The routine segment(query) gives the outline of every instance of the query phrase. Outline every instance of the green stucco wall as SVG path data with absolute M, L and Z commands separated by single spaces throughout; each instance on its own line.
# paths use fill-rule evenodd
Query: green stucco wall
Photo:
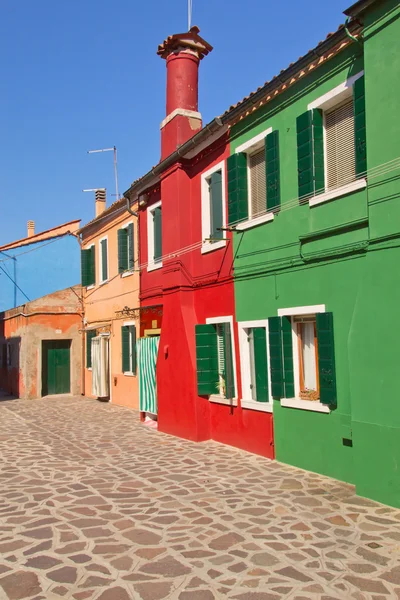
M 307 105 L 364 68 L 366 89 L 367 146 L 368 170 L 400 156 L 400 69 L 400 23 L 398 10 L 376 25 L 377 14 L 368 17 L 375 25 L 368 25 L 364 45 L 355 44 L 317 69 L 276 99 L 231 129 L 231 153 L 239 145 L 270 127 L 279 130 L 281 182 L 281 209 L 273 221 L 234 235 L 236 316 L 238 321 L 264 319 L 276 315 L 279 308 L 324 304 L 333 313 L 338 405 L 328 414 L 282 407 L 279 400 L 274 400 L 274 434 L 277 460 L 354 483 L 358 493 L 400 507 L 400 375 L 400 322 L 396 312 L 400 299 L 400 285 L 398 278 L 400 255 L 400 169 L 369 177 L 367 189 L 312 207 L 298 204 L 296 118 L 307 109 Z M 302 241 L 298 237 L 328 229 L 332 230 Z M 386 13 L 395 3 L 389 1 L 380 12 Z

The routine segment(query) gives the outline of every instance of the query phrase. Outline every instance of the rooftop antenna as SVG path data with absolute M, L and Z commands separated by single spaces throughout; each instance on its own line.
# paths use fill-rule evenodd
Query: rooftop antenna
M 114 146 L 110 148 L 96 149 L 87 151 L 88 154 L 104 152 L 113 151 L 114 155 L 114 168 L 115 184 L 117 201 L 119 199 L 118 182 L 117 161 L 117 150 L 116 146 Z
M 192 13 L 192 0 L 188 0 L 188 30 L 189 32 L 191 27 Z

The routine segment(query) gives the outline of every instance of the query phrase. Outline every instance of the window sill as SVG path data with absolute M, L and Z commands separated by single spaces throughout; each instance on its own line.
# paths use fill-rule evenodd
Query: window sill
M 264 412 L 272 413 L 273 411 L 273 406 L 272 402 L 259 402 L 252 400 L 246 400 L 242 399 L 241 402 L 241 407 L 245 409 L 247 409 Z
M 203 242 L 203 244 L 201 248 L 201 253 L 203 254 L 211 252 L 225 247 L 226 245 L 226 240 L 224 239 L 217 242 L 212 243 L 208 242 Z
M 160 269 L 163 265 L 162 266 L 162 261 L 155 263 L 149 263 L 147 269 L 148 272 L 158 269 Z
M 136 374 L 132 372 L 123 372 L 124 377 L 125 376 L 132 377 L 136 377 Z
M 366 187 L 367 183 L 366 179 L 364 178 L 352 182 L 343 186 L 339 188 L 328 191 L 316 196 L 312 197 L 309 201 L 310 208 L 312 207 L 331 200 L 348 194 Z
M 210 395 L 209 397 L 209 401 L 213 403 L 222 404 L 230 406 L 237 406 L 237 399 L 228 399 L 215 395 Z
M 134 270 L 133 269 L 131 270 L 122 272 L 121 274 L 121 278 L 127 277 L 132 275 L 134 274 Z
M 274 220 L 274 213 L 267 213 L 267 214 L 254 218 L 238 224 L 236 227 L 236 231 L 241 231 L 249 229 L 257 226 Z
M 86 286 L 86 290 L 90 290 L 95 288 L 95 284 L 90 284 L 92 285 Z
M 109 279 L 107 279 L 105 280 L 100 282 L 99 285 L 100 286 L 107 284 L 109 281 Z
M 330 413 L 331 411 L 328 405 L 322 404 L 320 402 L 312 401 L 305 400 L 297 398 L 292 398 L 288 399 L 281 399 L 281 406 L 286 407 L 304 410 L 323 413 Z
M 92 371 L 92 367 L 89 368 L 88 366 L 87 369 L 88 371 Z

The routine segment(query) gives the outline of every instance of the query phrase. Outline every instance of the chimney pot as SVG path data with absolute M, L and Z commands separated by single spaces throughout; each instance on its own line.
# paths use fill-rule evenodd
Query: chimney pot
M 104 211 L 106 207 L 106 189 L 104 188 L 100 188 L 95 190 L 95 216 L 97 217 L 101 215 Z
M 28 220 L 27 225 L 27 236 L 29 237 L 33 237 L 35 234 L 35 222 L 32 220 Z

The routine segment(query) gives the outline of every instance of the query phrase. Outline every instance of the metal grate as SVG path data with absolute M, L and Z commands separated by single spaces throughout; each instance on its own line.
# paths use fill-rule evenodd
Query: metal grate
M 333 188 L 350 183 L 355 180 L 354 118 L 353 105 L 352 98 L 331 111 L 325 113 L 326 154 L 327 168 L 327 188 Z
M 266 174 L 265 153 L 265 149 L 264 147 L 248 157 L 248 161 L 250 173 L 250 196 L 251 216 L 255 217 L 265 213 L 266 209 Z

